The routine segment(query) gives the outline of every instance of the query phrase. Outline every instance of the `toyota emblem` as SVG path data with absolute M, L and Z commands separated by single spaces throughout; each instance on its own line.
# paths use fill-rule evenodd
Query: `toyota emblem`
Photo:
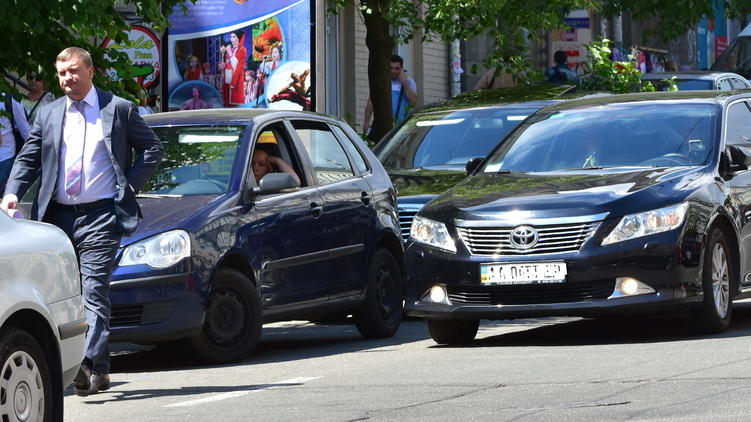
M 513 230 L 510 234 L 509 239 L 511 245 L 516 249 L 520 249 L 524 250 L 529 249 L 533 247 L 537 244 L 539 237 L 538 232 L 531 227 L 527 226 L 519 226 Z

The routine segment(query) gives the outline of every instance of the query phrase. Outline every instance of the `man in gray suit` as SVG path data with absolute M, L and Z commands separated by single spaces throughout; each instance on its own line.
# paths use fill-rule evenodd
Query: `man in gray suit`
M 140 116 L 134 103 L 93 87 L 94 68 L 91 56 L 83 49 L 72 47 L 61 52 L 55 61 L 60 85 L 67 95 L 40 109 L 28 140 L 16 158 L 0 208 L 4 211 L 17 208 L 18 202 L 39 175 L 41 180 L 30 218 L 56 225 L 67 233 L 78 254 L 88 326 L 85 355 L 79 372 L 74 381 L 76 395 L 85 396 L 109 389 L 110 360 L 108 343 L 110 311 L 109 292 L 110 276 L 122 236 L 132 234 L 137 228 L 140 211 L 135 195 L 148 181 L 161 162 L 164 152 L 162 144 Z M 133 149 L 137 155 L 133 161 Z

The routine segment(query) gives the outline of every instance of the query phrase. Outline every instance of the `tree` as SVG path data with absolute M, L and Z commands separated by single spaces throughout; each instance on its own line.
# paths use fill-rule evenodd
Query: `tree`
M 388 71 L 391 56 L 395 42 L 405 43 L 421 33 L 423 43 L 437 37 L 445 42 L 456 40 L 471 40 L 483 34 L 493 40 L 494 48 L 491 53 L 482 63 L 487 67 L 494 67 L 513 73 L 529 69 L 528 41 L 541 41 L 543 31 L 568 28 L 564 17 L 573 10 L 584 9 L 602 13 L 605 17 L 610 18 L 626 12 L 631 13 L 634 19 L 661 18 L 662 25 L 644 33 L 645 39 L 653 35 L 665 41 L 673 40 L 684 34 L 703 17 L 714 18 L 713 4 L 720 0 L 688 0 L 666 1 L 642 0 L 531 0 L 527 1 L 509 0 L 336 0 L 332 12 L 350 2 L 358 7 L 366 27 L 366 44 L 369 49 L 368 78 L 375 118 L 371 133 L 373 138 L 379 139 L 393 126 Z M 751 0 L 734 0 L 726 3 L 727 17 L 740 18 L 751 11 Z
M 31 71 L 38 72 L 48 81 L 52 81 L 55 70 L 53 66 L 58 53 L 67 47 L 76 46 L 86 49 L 91 55 L 97 69 L 114 68 L 126 76 L 122 82 L 113 82 L 100 72 L 95 77 L 94 83 L 118 94 L 125 95 L 125 88 L 137 89 L 137 83 L 131 76 L 132 65 L 126 53 L 101 48 L 101 42 L 108 37 L 121 43 L 127 37 L 122 30 L 131 27 L 116 9 L 117 1 L 96 0 L 46 1 L 0 0 L 0 24 L 8 41 L 0 51 L 0 68 L 7 73 L 25 74 Z M 169 15 L 175 5 L 180 5 L 183 12 L 188 11 L 184 4 L 189 1 L 195 4 L 196 0 L 121 0 L 120 3 L 134 5 L 138 16 L 158 32 L 163 33 L 169 25 Z M 17 89 L 5 78 L 0 78 L 0 92 L 18 94 Z M 60 87 L 53 83 L 49 87 L 61 94 Z

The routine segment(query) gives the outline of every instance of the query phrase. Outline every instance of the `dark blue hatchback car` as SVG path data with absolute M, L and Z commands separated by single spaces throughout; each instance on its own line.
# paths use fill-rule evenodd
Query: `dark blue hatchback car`
M 138 199 L 144 216 L 135 235 L 124 239 L 111 282 L 112 342 L 159 343 L 183 338 L 200 359 L 211 364 L 241 361 L 253 350 L 258 341 L 263 323 L 284 320 L 315 320 L 331 314 L 353 313 L 359 333 L 368 338 L 393 337 L 402 317 L 402 240 L 398 222 L 395 189 L 379 162 L 345 122 L 326 116 L 303 112 L 237 109 L 170 112 L 144 116 L 166 147 L 165 160 Z M 287 163 L 292 172 L 270 172 L 257 181 L 252 166 L 257 148 Z

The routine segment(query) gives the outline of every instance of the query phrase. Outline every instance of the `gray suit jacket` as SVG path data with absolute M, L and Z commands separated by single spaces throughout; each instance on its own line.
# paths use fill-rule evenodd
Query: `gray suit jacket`
M 158 138 L 138 114 L 135 104 L 122 98 L 97 89 L 104 139 L 117 176 L 115 208 L 120 235 L 130 235 L 136 230 L 141 211 L 134 196 L 149 180 L 162 160 L 164 149 Z M 16 158 L 5 190 L 5 194 L 15 194 L 20 200 L 39 175 L 41 179 L 40 186 L 34 201 L 31 218 L 42 222 L 57 185 L 59 159 L 63 140 L 63 126 L 65 111 L 66 97 L 62 97 L 40 109 L 29 137 L 23 148 Z M 134 162 L 132 150 L 137 151 Z

